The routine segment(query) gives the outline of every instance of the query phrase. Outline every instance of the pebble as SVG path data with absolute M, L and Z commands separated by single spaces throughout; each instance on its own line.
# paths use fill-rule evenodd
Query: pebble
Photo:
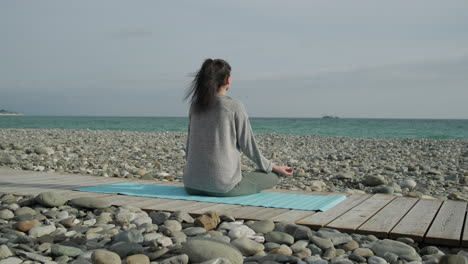
M 148 264 L 150 263 L 150 259 L 146 255 L 142 254 L 138 254 L 129 256 L 125 259 L 125 263 L 128 264 Z
M 94 264 L 121 264 L 121 259 L 119 255 L 113 252 L 107 250 L 97 249 L 99 250 L 95 250 L 92 254 L 91 259 Z
M 265 241 L 270 242 L 274 242 L 274 243 L 290 245 L 294 244 L 294 237 L 286 233 L 282 232 L 274 231 L 268 232 L 270 233 L 265 234 Z
M 35 201 L 42 205 L 46 207 L 55 207 L 64 205 L 67 201 L 67 200 L 62 194 L 55 192 L 45 192 L 41 193 L 35 197 Z
M 245 256 L 251 256 L 259 253 L 264 251 L 266 247 L 262 244 L 245 237 L 241 237 L 232 241 L 231 244 L 241 251 L 241 253 Z
M 376 256 L 372 256 L 368 258 L 368 264 L 387 264 L 388 262 L 383 258 Z
M 417 183 L 412 179 L 408 178 L 404 180 L 400 183 L 400 187 L 402 188 L 406 188 L 410 190 L 412 190 L 416 187 Z
M 187 254 L 191 262 L 202 262 L 217 258 L 225 258 L 229 260 L 232 264 L 243 264 L 243 258 L 241 253 L 238 249 L 231 245 L 227 243 L 223 243 L 212 239 L 206 238 L 195 238 L 189 240 L 182 245 L 182 253 Z
M 256 232 L 247 226 L 243 225 L 236 225 L 238 226 L 233 226 L 230 230 L 228 234 L 231 239 L 233 240 L 238 238 L 245 237 L 253 236 L 255 233 Z
M 259 220 L 261 221 L 257 221 L 250 224 L 246 224 L 256 233 L 260 233 L 265 234 L 274 230 L 275 225 L 273 221 L 269 220 Z
M 70 200 L 70 203 L 76 206 L 85 208 L 94 209 L 102 209 L 110 207 L 110 203 L 100 199 L 89 197 L 79 197 L 81 198 L 77 198 Z

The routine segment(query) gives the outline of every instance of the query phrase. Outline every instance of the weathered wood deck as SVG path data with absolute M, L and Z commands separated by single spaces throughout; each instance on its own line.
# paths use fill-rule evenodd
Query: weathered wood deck
M 94 197 L 108 201 L 117 206 L 123 205 L 139 207 L 145 210 L 159 210 L 170 211 L 183 210 L 193 215 L 198 215 L 210 210 L 228 212 L 238 219 L 252 219 L 256 220 L 269 219 L 276 221 L 287 221 L 309 226 L 313 228 L 328 227 L 350 233 L 372 234 L 380 238 L 410 237 L 419 242 L 451 246 L 459 246 L 468 247 L 468 231 L 467 202 L 449 200 L 445 201 L 392 196 L 379 194 L 372 195 L 352 194 L 344 201 L 326 212 L 319 212 L 258 207 L 175 200 L 82 192 L 72 191 L 76 188 L 130 181 L 150 184 L 146 181 L 112 178 L 105 178 L 93 176 L 39 172 L 21 171 L 0 167 L 0 193 L 35 194 L 46 191 L 54 191 L 61 192 L 70 198 L 81 197 Z M 293 193 L 329 195 L 334 195 L 329 193 L 298 192 Z M 176 183 L 162 182 L 159 184 L 177 185 Z M 278 192 L 293 192 L 284 190 L 271 190 Z

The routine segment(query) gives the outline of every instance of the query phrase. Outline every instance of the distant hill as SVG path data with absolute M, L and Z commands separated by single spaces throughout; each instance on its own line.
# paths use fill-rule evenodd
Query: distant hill
M 21 113 L 9 111 L 4 109 L 0 109 L 0 115 L 22 115 Z

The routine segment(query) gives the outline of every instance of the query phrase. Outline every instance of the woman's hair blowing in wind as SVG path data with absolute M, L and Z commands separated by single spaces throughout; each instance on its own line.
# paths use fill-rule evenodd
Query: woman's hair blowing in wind
M 185 101 L 189 98 L 194 111 L 198 112 L 202 112 L 209 108 L 215 101 L 217 90 L 221 87 L 226 84 L 227 79 L 230 75 L 231 69 L 230 65 L 225 61 L 221 59 L 206 59 L 203 63 L 199 71 L 195 73 L 194 78 L 188 91 L 185 97 Z

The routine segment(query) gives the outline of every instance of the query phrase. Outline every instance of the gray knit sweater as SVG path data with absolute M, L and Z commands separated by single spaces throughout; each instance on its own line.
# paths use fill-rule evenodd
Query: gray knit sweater
M 241 102 L 225 95 L 217 95 L 217 102 L 205 112 L 197 113 L 191 110 L 189 116 L 189 125 L 186 152 L 186 166 L 184 170 L 183 181 L 184 185 L 189 188 L 205 191 L 223 193 L 229 191 L 242 180 L 241 171 L 241 165 L 240 150 L 259 167 L 258 168 L 266 172 L 272 172 L 273 163 L 264 157 L 260 152 L 255 141 L 246 110 Z

